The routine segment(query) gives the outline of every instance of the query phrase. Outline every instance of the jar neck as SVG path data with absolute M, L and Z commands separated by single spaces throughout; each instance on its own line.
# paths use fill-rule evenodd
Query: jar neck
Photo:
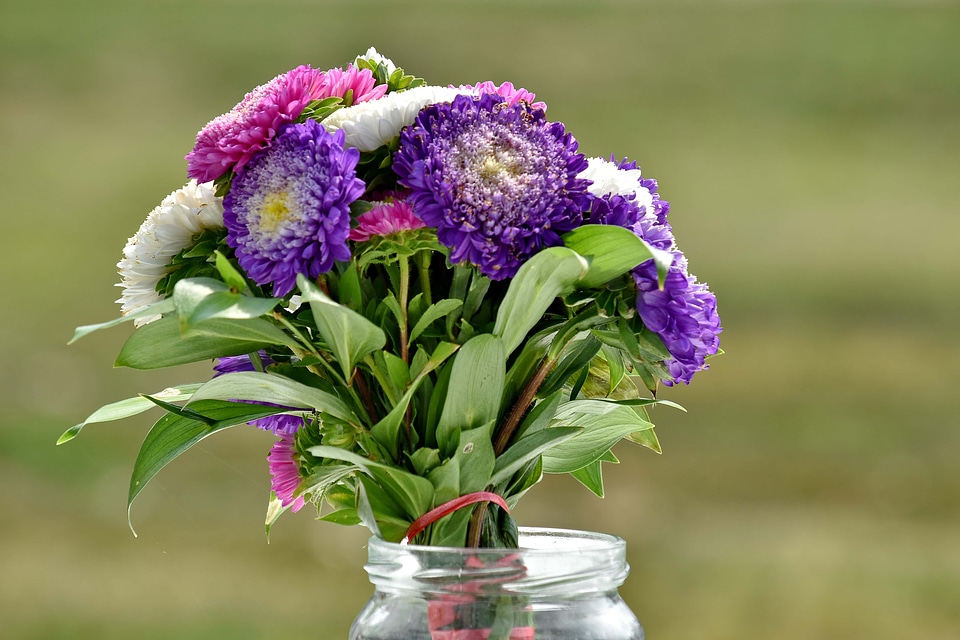
M 561 597 L 567 598 L 613 591 L 623 583 L 629 571 L 625 553 L 625 542 L 620 538 L 606 534 L 558 529 L 520 528 L 519 549 L 476 549 L 404 545 L 371 538 L 368 549 L 369 560 L 365 567 L 377 591 L 435 597 L 468 594 L 475 597 L 515 594 L 535 599 Z

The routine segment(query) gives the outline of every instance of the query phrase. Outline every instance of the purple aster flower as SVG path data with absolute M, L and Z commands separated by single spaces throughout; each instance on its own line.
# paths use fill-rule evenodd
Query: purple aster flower
M 344 149 L 344 132 L 329 133 L 317 122 L 309 120 L 304 123 L 289 125 L 234 178 L 230 191 L 224 200 L 224 222 L 228 232 L 227 241 L 236 251 L 239 264 L 256 283 L 262 285 L 272 283 L 274 296 L 285 296 L 294 288 L 297 275 L 301 273 L 312 279 L 331 269 L 335 261 L 347 261 L 351 254 L 346 241 L 350 228 L 350 204 L 362 195 L 366 185 L 355 175 L 360 153 L 355 149 Z
M 674 381 L 664 381 L 669 386 L 677 382 L 689 383 L 696 372 L 709 368 L 705 361 L 706 356 L 716 354 L 719 347 L 718 335 L 722 330 L 717 312 L 716 297 L 707 287 L 688 272 L 686 259 L 680 251 L 673 251 L 674 261 L 666 278 L 663 289 L 659 289 L 656 268 L 652 261 L 644 262 L 633 271 L 633 277 L 637 287 L 637 308 L 644 325 L 660 337 L 672 357 L 664 362 Z
M 544 248 L 561 244 L 560 234 L 579 226 L 587 200 L 586 181 L 576 176 L 587 167 L 586 158 L 577 152 L 578 144 L 561 123 L 546 122 L 543 112 L 521 102 L 509 106 L 500 96 L 485 94 L 477 98 L 459 96 L 451 103 L 432 104 L 422 109 L 414 124 L 401 132 L 401 144 L 392 164 L 401 185 L 411 190 L 410 200 L 414 213 L 428 225 L 436 228 L 439 241 L 451 249 L 450 261 L 457 263 L 469 262 L 478 266 L 481 272 L 495 280 L 510 278 L 527 259 Z
M 272 432 L 280 436 L 295 434 L 304 421 L 302 417 L 292 415 L 278 414 L 251 421 L 250 424 L 264 430 Z M 229 373 L 244 372 L 254 372 L 256 369 L 249 355 L 242 355 L 238 356 L 219 357 L 214 367 L 215 377 Z M 261 349 L 259 356 L 264 367 L 276 363 Z M 270 403 L 257 403 L 251 402 L 251 404 L 259 404 L 265 406 L 288 408 L 281 405 Z
M 267 458 L 271 477 L 271 488 L 284 507 L 290 507 L 293 512 L 297 512 L 306 504 L 303 496 L 293 497 L 300 483 L 299 465 L 293 436 L 289 434 L 282 434 L 280 440 L 274 443 Z

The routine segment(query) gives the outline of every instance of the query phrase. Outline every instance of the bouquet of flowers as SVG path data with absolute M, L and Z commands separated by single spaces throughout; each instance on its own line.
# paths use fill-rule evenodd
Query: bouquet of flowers
M 105 405 L 65 433 L 59 442 L 71 440 L 88 424 L 125 418 L 159 405 L 165 412 L 143 441 L 131 478 L 128 506 L 163 466 L 204 438 L 227 428 L 250 424 L 277 436 L 267 458 L 272 481 L 266 531 L 283 512 L 314 505 L 320 520 L 346 525 L 363 524 L 385 540 L 460 547 L 514 547 L 518 530 L 509 510 L 547 473 L 568 473 L 602 497 L 601 463 L 617 461 L 611 450 L 622 438 L 661 451 L 647 408 L 669 402 L 655 397 L 659 384 L 688 383 L 717 351 L 720 328 L 715 296 L 690 273 L 667 220 L 669 206 L 634 161 L 584 157 L 562 123 L 547 120 L 545 104 L 512 83 L 430 87 L 372 49 L 345 67 L 323 71 L 302 65 L 251 91 L 235 108 L 206 124 L 186 158 L 189 182 L 162 201 L 127 244 L 120 262 L 122 317 L 78 328 L 75 338 L 129 321 L 136 327 L 120 351 L 116 365 L 146 370 L 214 359 L 211 379 Z

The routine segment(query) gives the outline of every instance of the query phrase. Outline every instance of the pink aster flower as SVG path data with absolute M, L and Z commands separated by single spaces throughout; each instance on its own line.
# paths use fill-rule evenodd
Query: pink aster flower
M 542 102 L 535 102 L 536 97 L 534 93 L 530 92 L 523 88 L 515 88 L 511 82 L 505 82 L 498 86 L 491 81 L 486 81 L 473 85 L 462 85 L 459 89 L 473 92 L 476 97 L 485 94 L 498 95 L 506 101 L 509 106 L 512 106 L 521 100 L 529 103 L 532 108 L 546 111 L 547 107 L 546 103 Z
M 367 241 L 376 236 L 386 236 L 392 234 L 421 228 L 426 226 L 424 222 L 415 216 L 409 204 L 402 200 L 396 200 L 388 202 L 379 203 L 372 209 L 357 217 L 358 226 L 350 231 L 348 239 L 360 242 Z
M 383 97 L 388 89 L 388 85 L 377 85 L 371 71 L 367 69 L 359 69 L 350 64 L 345 70 L 338 68 L 330 69 L 327 73 L 328 89 L 330 96 L 345 97 L 349 91 L 352 91 L 352 104 L 375 100 Z
M 348 90 L 353 92 L 353 103 L 379 98 L 386 92 L 387 85 L 377 85 L 370 70 L 358 70 L 350 65 L 347 70 L 335 69 L 325 72 L 302 65 L 251 91 L 233 109 L 211 121 L 199 132 L 194 149 L 187 155 L 188 175 L 202 181 L 216 180 L 231 168 L 235 171 L 241 170 L 257 152 L 268 146 L 283 125 L 297 120 L 310 102 L 331 97 L 346 97 Z
M 294 436 L 289 434 L 281 434 L 281 439 L 275 442 L 267 458 L 271 477 L 271 488 L 284 507 L 290 507 L 293 512 L 298 512 L 306 502 L 302 496 L 294 498 L 294 495 L 300 483 L 299 466 L 295 451 Z

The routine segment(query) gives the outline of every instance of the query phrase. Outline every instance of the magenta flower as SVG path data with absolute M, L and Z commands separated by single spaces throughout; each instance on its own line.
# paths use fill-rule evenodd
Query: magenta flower
M 425 223 L 414 215 L 411 207 L 404 200 L 396 200 L 388 202 L 377 203 L 374 208 L 357 217 L 358 226 L 351 230 L 348 236 L 350 240 L 361 242 L 369 240 L 373 237 L 384 236 L 425 227 Z
M 387 85 L 377 85 L 371 71 L 364 69 L 358 69 L 351 64 L 345 70 L 338 68 L 330 69 L 327 73 L 327 81 L 329 96 L 345 97 L 352 91 L 352 100 L 347 105 L 375 100 L 383 97 L 388 89 Z
M 476 97 L 486 94 L 501 96 L 508 105 L 512 106 L 521 100 L 527 102 L 532 108 L 546 111 L 547 107 L 546 103 L 542 102 L 535 102 L 536 98 L 535 94 L 523 88 L 515 88 L 511 82 L 505 82 L 498 86 L 491 81 L 486 81 L 473 85 L 461 85 L 460 89 L 473 92 Z
M 299 464 L 295 448 L 294 436 L 289 434 L 281 434 L 281 439 L 274 443 L 267 458 L 271 477 L 271 488 L 284 507 L 290 507 L 293 512 L 297 512 L 304 507 L 305 501 L 302 496 L 294 497 L 300 483 Z
M 303 65 L 277 77 L 247 94 L 233 109 L 209 122 L 198 134 L 195 146 L 187 155 L 188 175 L 202 182 L 215 180 L 231 169 L 238 172 L 249 162 L 256 152 L 268 147 L 283 125 L 297 120 L 312 101 L 333 97 L 344 97 L 352 91 L 352 102 L 357 103 L 382 97 L 387 89 L 387 85 L 376 85 L 370 70 L 358 70 L 351 66 L 345 71 L 338 68 L 325 72 Z

